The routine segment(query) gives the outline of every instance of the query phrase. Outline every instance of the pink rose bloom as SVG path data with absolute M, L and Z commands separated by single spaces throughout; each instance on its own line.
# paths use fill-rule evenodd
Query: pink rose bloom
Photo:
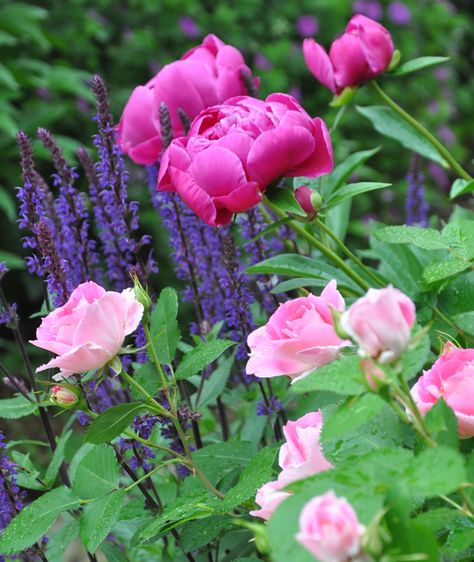
M 346 562 L 361 553 L 361 537 L 365 531 L 365 527 L 359 523 L 357 515 L 352 507 L 345 498 L 338 498 L 332 490 L 323 495 L 315 497 L 305 505 L 300 515 L 299 524 L 299 531 L 296 536 L 296 540 L 321 562 Z
M 118 126 L 118 137 L 121 148 L 135 162 L 142 165 L 156 163 L 163 148 L 160 128 L 159 109 L 162 102 L 166 105 L 170 113 L 173 136 L 177 137 L 185 135 L 183 123 L 177 109 L 182 110 L 190 120 L 197 116 L 204 108 L 223 102 L 232 96 L 243 95 L 247 93 L 245 86 L 241 78 L 241 71 L 251 75 L 250 69 L 246 65 L 241 53 L 234 47 L 225 44 L 213 34 L 206 37 L 200 45 L 185 53 L 181 59 L 165 66 L 144 86 L 138 86 L 132 93 L 125 107 Z M 254 85 L 258 87 L 258 79 L 253 79 Z
M 322 450 L 320 442 L 320 437 L 323 425 L 322 413 L 318 410 L 307 414 L 295 421 L 288 421 L 283 428 L 286 441 L 280 448 L 279 457 L 279 465 L 283 469 L 278 480 L 287 484 L 329 469 L 333 466 L 325 457 Z
M 365 296 L 357 300 L 341 317 L 341 328 L 359 345 L 359 354 L 364 357 L 371 357 L 378 360 L 382 363 L 388 363 L 396 360 L 407 347 L 411 338 L 411 329 L 415 321 L 415 305 L 408 296 L 392 286 L 381 289 L 370 289 Z
M 199 217 L 212 226 L 229 225 L 234 213 L 245 211 L 262 201 L 262 193 L 269 184 L 282 176 L 305 176 L 316 177 L 331 171 L 333 166 L 332 148 L 327 128 L 320 118 L 312 119 L 292 97 L 286 94 L 272 94 L 264 101 L 244 96 L 230 99 L 224 104 L 204 110 L 193 122 L 187 137 L 174 140 L 163 155 L 158 182 L 158 191 L 176 191 L 184 201 Z
M 286 484 L 278 480 L 269 482 L 263 485 L 257 492 L 255 500 L 256 502 L 261 508 L 257 510 L 250 511 L 250 515 L 261 518 L 265 520 L 269 520 L 271 516 L 278 506 L 287 498 L 291 495 L 290 493 L 282 490 L 282 489 Z
M 333 42 L 328 55 L 324 47 L 312 39 L 305 39 L 303 43 L 303 51 L 306 64 L 314 76 L 334 93 L 338 95 L 347 87 L 354 87 L 374 78 L 384 72 L 390 64 L 394 49 L 391 36 L 387 29 L 375 21 L 363 15 L 355 15 L 350 20 L 343 35 Z
M 120 293 L 106 290 L 92 281 L 88 281 L 79 285 L 72 293 L 67 303 L 48 314 L 42 321 L 36 332 L 37 339 L 30 343 L 58 355 L 46 364 L 38 367 L 37 372 L 53 368 L 60 368 L 60 373 L 53 377 L 57 380 L 79 373 L 99 369 L 108 363 L 120 350 L 126 336 L 132 333 L 138 326 L 143 314 L 143 306 L 136 300 L 132 289 L 127 289 Z
M 337 288 L 336 280 L 333 280 L 325 287 L 320 296 L 311 295 L 294 299 L 281 304 L 265 325 L 252 332 L 246 340 L 251 351 L 245 372 L 264 378 L 286 375 L 295 380 L 308 374 L 313 370 L 337 358 L 341 348 L 351 343 L 341 339 L 335 332 L 331 310 L 331 306 L 342 313 L 344 309 L 344 301 Z
M 411 393 L 421 413 L 424 414 L 442 397 L 453 410 L 457 418 L 459 435 L 463 438 L 474 437 L 474 348 L 463 349 L 456 347 L 451 343 L 447 343 L 442 354 L 428 371 L 425 371 L 412 388 Z

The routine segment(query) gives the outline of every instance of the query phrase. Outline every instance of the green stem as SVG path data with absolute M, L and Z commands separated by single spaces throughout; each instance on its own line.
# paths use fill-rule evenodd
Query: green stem
M 326 224 L 317 217 L 312 221 L 334 241 L 338 248 L 350 259 L 355 263 L 376 283 L 381 286 L 385 286 L 385 283 L 381 277 L 375 272 L 364 264 L 337 236 Z
M 163 391 L 169 403 L 171 408 L 175 408 L 171 400 L 168 388 L 168 383 L 166 375 L 162 367 L 155 349 L 147 321 L 143 323 L 146 338 L 148 344 L 151 351 L 152 357 L 154 363 L 161 380 L 162 386 Z
M 295 232 L 303 238 L 313 247 L 318 250 L 344 272 L 362 289 L 366 291 L 370 288 L 366 281 L 362 278 L 345 263 L 334 251 L 327 247 L 319 240 L 308 232 L 301 226 L 297 222 L 293 220 L 287 223 Z M 264 200 L 265 204 L 280 218 L 286 218 L 287 214 L 274 205 L 265 197 Z
M 371 81 L 369 85 L 374 93 L 388 106 L 413 127 L 428 141 L 459 175 L 462 178 L 468 181 L 472 180 L 473 178 L 457 161 L 453 156 L 446 148 L 434 135 L 402 108 L 390 97 L 384 92 L 377 82 Z
M 187 458 L 183 456 L 169 448 L 162 445 L 159 445 L 149 440 L 141 438 L 141 437 L 127 430 L 123 432 L 128 437 L 151 448 L 154 448 L 163 452 L 171 455 L 175 457 L 183 464 L 187 464 L 188 462 Z
M 125 488 L 124 489 L 125 492 L 128 492 L 135 487 L 139 485 L 145 480 L 153 475 L 166 466 L 180 462 L 178 459 L 172 459 L 167 461 L 156 467 L 150 471 L 146 473 L 140 478 Z
M 155 410 L 160 414 L 168 417 L 172 417 L 169 411 L 162 407 L 146 390 L 143 386 L 139 384 L 136 380 L 123 370 L 122 370 L 120 374 L 122 378 L 128 382 L 130 386 L 132 386 L 146 398 L 146 401 L 150 403 L 151 407 Z

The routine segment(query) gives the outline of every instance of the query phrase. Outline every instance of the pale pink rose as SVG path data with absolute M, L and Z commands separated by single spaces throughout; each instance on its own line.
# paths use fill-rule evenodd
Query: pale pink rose
M 295 421 L 288 421 L 283 429 L 286 442 L 281 446 L 279 454 L 279 465 L 283 469 L 278 480 L 286 484 L 315 474 L 329 469 L 333 466 L 325 457 L 321 447 L 320 438 L 323 425 L 322 413 L 319 411 L 308 413 Z
M 338 95 L 347 87 L 355 87 L 383 73 L 390 64 L 394 49 L 391 36 L 387 29 L 375 21 L 363 15 L 355 15 L 350 20 L 343 35 L 334 41 L 328 54 L 322 45 L 311 39 L 305 39 L 303 43 L 304 58 L 309 69 L 317 79 L 334 93 Z
M 414 304 L 408 296 L 391 286 L 381 289 L 370 289 L 365 296 L 357 300 L 341 317 L 341 327 L 359 347 L 360 356 L 371 357 L 377 359 L 382 363 L 389 363 L 398 358 L 407 347 L 411 338 L 411 329 L 414 325 L 416 313 Z
M 474 437 L 474 348 L 463 349 L 456 347 L 451 343 L 447 343 L 441 355 L 429 370 L 425 371 L 412 388 L 411 393 L 421 413 L 424 414 L 442 397 L 453 410 L 457 418 L 459 435 L 463 438 Z
M 291 177 L 302 176 L 316 177 L 331 172 L 333 165 L 332 147 L 327 127 L 320 118 L 311 118 L 295 99 L 286 94 L 271 94 L 265 101 L 246 96 L 231 98 L 224 103 L 204 110 L 193 122 L 187 136 L 173 141 L 163 155 L 158 180 L 158 190 L 176 192 L 195 213 L 209 225 L 218 226 L 230 224 L 234 214 L 245 211 L 258 204 L 262 199 L 262 194 L 269 184 L 283 176 Z
M 58 355 L 46 364 L 38 367 L 37 372 L 55 368 L 60 369 L 60 373 L 53 378 L 57 380 L 78 373 L 99 369 L 113 359 L 120 350 L 126 336 L 132 333 L 138 326 L 143 314 L 143 307 L 135 298 L 133 289 L 127 289 L 120 293 L 106 290 L 92 281 L 88 281 L 78 286 L 72 293 L 67 303 L 48 314 L 42 321 L 36 332 L 37 339 L 30 343 Z
M 178 110 L 182 110 L 191 121 L 205 108 L 223 102 L 232 96 L 243 95 L 247 93 L 241 74 L 246 73 L 256 88 L 259 80 L 252 77 L 240 51 L 231 45 L 226 45 L 216 35 L 211 34 L 204 38 L 203 42 L 183 55 L 181 59 L 164 66 L 145 86 L 137 86 L 132 93 L 125 107 L 117 128 L 119 144 L 124 152 L 134 161 L 139 164 L 152 164 L 157 162 L 163 148 L 159 115 L 160 104 L 164 103 L 169 110 L 173 137 L 179 137 L 185 134 L 184 125 Z
M 281 489 L 287 484 L 279 480 L 269 482 L 263 485 L 257 492 L 255 500 L 260 507 L 259 510 L 250 511 L 250 515 L 261 518 L 265 520 L 269 520 L 271 516 L 278 506 L 287 498 L 292 494 Z
M 338 498 L 333 491 L 329 491 L 323 495 L 315 497 L 305 505 L 300 515 L 299 524 L 299 531 L 296 536 L 296 540 L 321 562 L 347 562 L 361 553 L 361 537 L 365 531 L 365 527 L 359 523 L 357 515 L 352 507 L 345 498 Z
M 250 333 L 247 342 L 251 351 L 245 372 L 264 378 L 286 375 L 295 380 L 309 373 L 313 370 L 337 358 L 341 348 L 350 343 L 341 339 L 335 332 L 331 310 L 331 306 L 342 313 L 344 309 L 344 301 L 337 288 L 336 280 L 333 280 L 325 287 L 320 296 L 311 295 L 294 299 L 281 304 L 265 325 Z

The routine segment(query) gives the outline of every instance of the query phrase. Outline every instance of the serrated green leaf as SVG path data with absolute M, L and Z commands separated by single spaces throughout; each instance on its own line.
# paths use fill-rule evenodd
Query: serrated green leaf
M 181 338 L 177 321 L 178 305 L 178 300 L 176 291 L 171 288 L 164 288 L 161 292 L 157 303 L 150 319 L 152 337 L 158 356 L 160 363 L 169 365 L 173 361 L 178 343 Z
M 17 484 L 25 488 L 37 490 L 44 490 L 45 486 L 41 482 L 39 478 L 41 475 L 40 471 L 34 464 L 31 459 L 29 454 L 24 454 L 18 451 L 13 450 L 11 454 L 14 461 L 20 469 L 16 477 Z
M 127 429 L 138 412 L 144 408 L 144 403 L 132 402 L 117 405 L 106 410 L 95 419 L 89 427 L 85 437 L 85 442 L 96 444 L 108 442 L 120 435 L 123 431 Z
M 444 280 L 460 273 L 471 267 L 471 265 L 469 261 L 459 258 L 454 257 L 446 260 L 437 261 L 427 266 L 423 272 L 423 279 L 429 284 Z
M 235 345 L 235 342 L 228 340 L 218 340 L 218 339 L 202 343 L 184 355 L 176 371 L 175 376 L 177 380 L 186 379 L 199 372 L 211 364 L 223 354 L 226 350 Z
M 356 395 L 364 393 L 367 390 L 363 383 L 363 374 L 360 368 L 360 358 L 355 355 L 348 355 L 338 360 L 334 361 L 315 370 L 302 379 L 293 383 L 290 389 L 291 393 L 298 394 L 319 391 L 329 391 L 344 395 Z
M 43 536 L 53 524 L 56 519 L 61 512 L 78 508 L 80 504 L 79 500 L 70 489 L 64 487 L 60 487 L 46 493 L 26 507 L 16 516 L 2 532 L 0 539 L 0 553 L 5 554 L 12 554 L 27 549 Z
M 243 441 L 237 441 L 235 442 L 224 442 L 212 444 L 199 449 L 193 453 L 193 460 L 206 475 L 212 483 L 216 483 L 227 473 L 235 469 L 243 469 L 251 460 L 255 455 L 255 444 Z
M 409 74 L 417 71 L 423 69 L 431 67 L 437 65 L 442 64 L 449 61 L 450 57 L 436 56 L 422 56 L 403 63 L 391 74 L 395 76 L 400 76 Z
M 360 194 L 388 187 L 392 184 L 377 182 L 360 182 L 358 183 L 348 184 L 340 189 L 332 195 L 326 203 L 326 207 L 330 209 L 340 204 L 344 201 Z
M 459 327 L 462 330 L 466 332 L 471 335 L 474 335 L 474 311 L 469 312 L 465 312 L 455 315 L 452 319 L 455 325 Z
M 441 233 L 434 229 L 410 226 L 390 226 L 381 228 L 374 232 L 374 237 L 383 242 L 393 244 L 412 244 L 423 249 L 428 250 L 445 249 L 449 247 L 442 238 Z
M 103 444 L 94 447 L 91 451 L 88 452 L 78 465 L 73 482 L 73 491 L 82 499 L 94 499 L 107 494 L 111 492 L 117 488 L 119 480 L 119 468 L 114 449 L 108 445 Z
M 413 127 L 395 113 L 392 109 L 382 106 L 372 106 L 366 107 L 356 106 L 356 110 L 363 116 L 369 120 L 377 131 L 383 135 L 395 140 L 410 150 L 415 152 L 439 164 L 444 165 L 444 160 L 428 141 Z
M 0 400 L 0 418 L 9 419 L 18 419 L 32 414 L 37 412 L 38 406 L 35 401 L 29 401 L 23 396 L 20 395 L 13 398 Z
M 54 530 L 48 534 L 48 540 L 46 548 L 46 557 L 49 562 L 64 562 L 64 555 L 71 542 L 76 539 L 79 533 L 79 521 L 71 517 L 64 521 L 59 528 Z
M 432 408 L 426 413 L 425 418 L 426 425 L 432 436 L 438 444 L 444 445 L 456 448 L 458 443 L 458 438 L 457 431 L 458 425 L 456 417 L 453 411 L 446 403 L 442 397 L 440 397 Z
M 181 533 L 181 538 L 180 545 L 186 553 L 210 544 L 233 526 L 231 518 L 220 515 L 207 517 L 203 519 L 192 521 L 184 526 Z
M 153 396 L 158 393 L 162 386 L 161 380 L 155 366 L 151 361 L 137 366 L 135 371 L 133 377 L 148 393 L 149 395 Z M 143 399 L 143 394 L 132 386 L 130 390 L 134 399 L 137 400 Z
M 420 373 L 429 357 L 430 351 L 430 339 L 428 335 L 425 335 L 415 346 L 404 353 L 401 358 L 403 378 L 408 381 L 420 374 Z
M 110 532 L 112 528 L 119 516 L 124 504 L 125 490 L 121 489 L 96 500 L 86 506 L 80 520 L 80 537 L 82 542 L 89 552 L 94 553 Z

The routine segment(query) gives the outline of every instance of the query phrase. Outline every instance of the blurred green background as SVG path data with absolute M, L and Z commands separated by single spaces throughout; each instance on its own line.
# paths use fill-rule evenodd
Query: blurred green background
M 384 77 L 381 81 L 388 92 L 440 136 L 460 161 L 469 162 L 473 147 L 472 124 L 474 9 L 472 1 L 408 0 L 401 2 L 369 0 L 296 0 L 289 2 L 274 0 L 239 0 L 224 2 L 212 0 L 83 0 L 20 2 L 4 0 L 0 2 L 0 230 L 0 259 L 5 259 L 19 274 L 6 277 L 6 292 L 19 303 L 21 315 L 26 316 L 39 307 L 41 300 L 40 283 L 32 280 L 22 269 L 24 252 L 16 225 L 15 187 L 20 183 L 15 133 L 21 128 L 33 137 L 38 126 L 47 127 L 58 139 L 67 156 L 74 162 L 74 151 L 80 145 L 90 146 L 94 128 L 94 105 L 87 82 L 95 72 L 104 75 L 111 94 L 113 111 L 117 120 L 134 85 L 144 83 L 166 63 L 173 61 L 211 32 L 242 50 L 249 65 L 261 78 L 261 96 L 276 91 L 289 92 L 296 96 L 310 113 L 324 117 L 331 126 L 338 111 L 329 107 L 331 93 L 316 82 L 305 66 L 301 50 L 302 36 L 311 35 L 326 46 L 340 33 L 353 13 L 360 12 L 376 18 L 389 29 L 404 61 L 422 55 L 449 55 L 452 59 L 447 65 L 401 78 Z M 356 199 L 350 233 L 361 241 L 367 220 L 374 216 L 392 224 L 404 223 L 405 178 L 410 164 L 410 154 L 394 142 L 381 137 L 352 107 L 348 107 L 333 137 L 337 163 L 350 152 L 382 145 L 382 149 L 359 174 L 365 179 L 390 181 L 394 188 Z M 175 284 L 167 254 L 166 239 L 161 231 L 156 213 L 151 209 L 143 171 L 130 163 L 132 178 L 131 196 L 142 203 L 142 226 L 152 232 L 160 268 L 159 285 Z M 444 216 L 450 212 L 446 200 L 451 178 L 442 170 L 424 162 L 426 185 L 433 215 Z M 47 177 L 52 171 L 44 150 L 34 144 L 42 173 Z M 368 105 L 377 103 L 362 87 L 354 103 Z

